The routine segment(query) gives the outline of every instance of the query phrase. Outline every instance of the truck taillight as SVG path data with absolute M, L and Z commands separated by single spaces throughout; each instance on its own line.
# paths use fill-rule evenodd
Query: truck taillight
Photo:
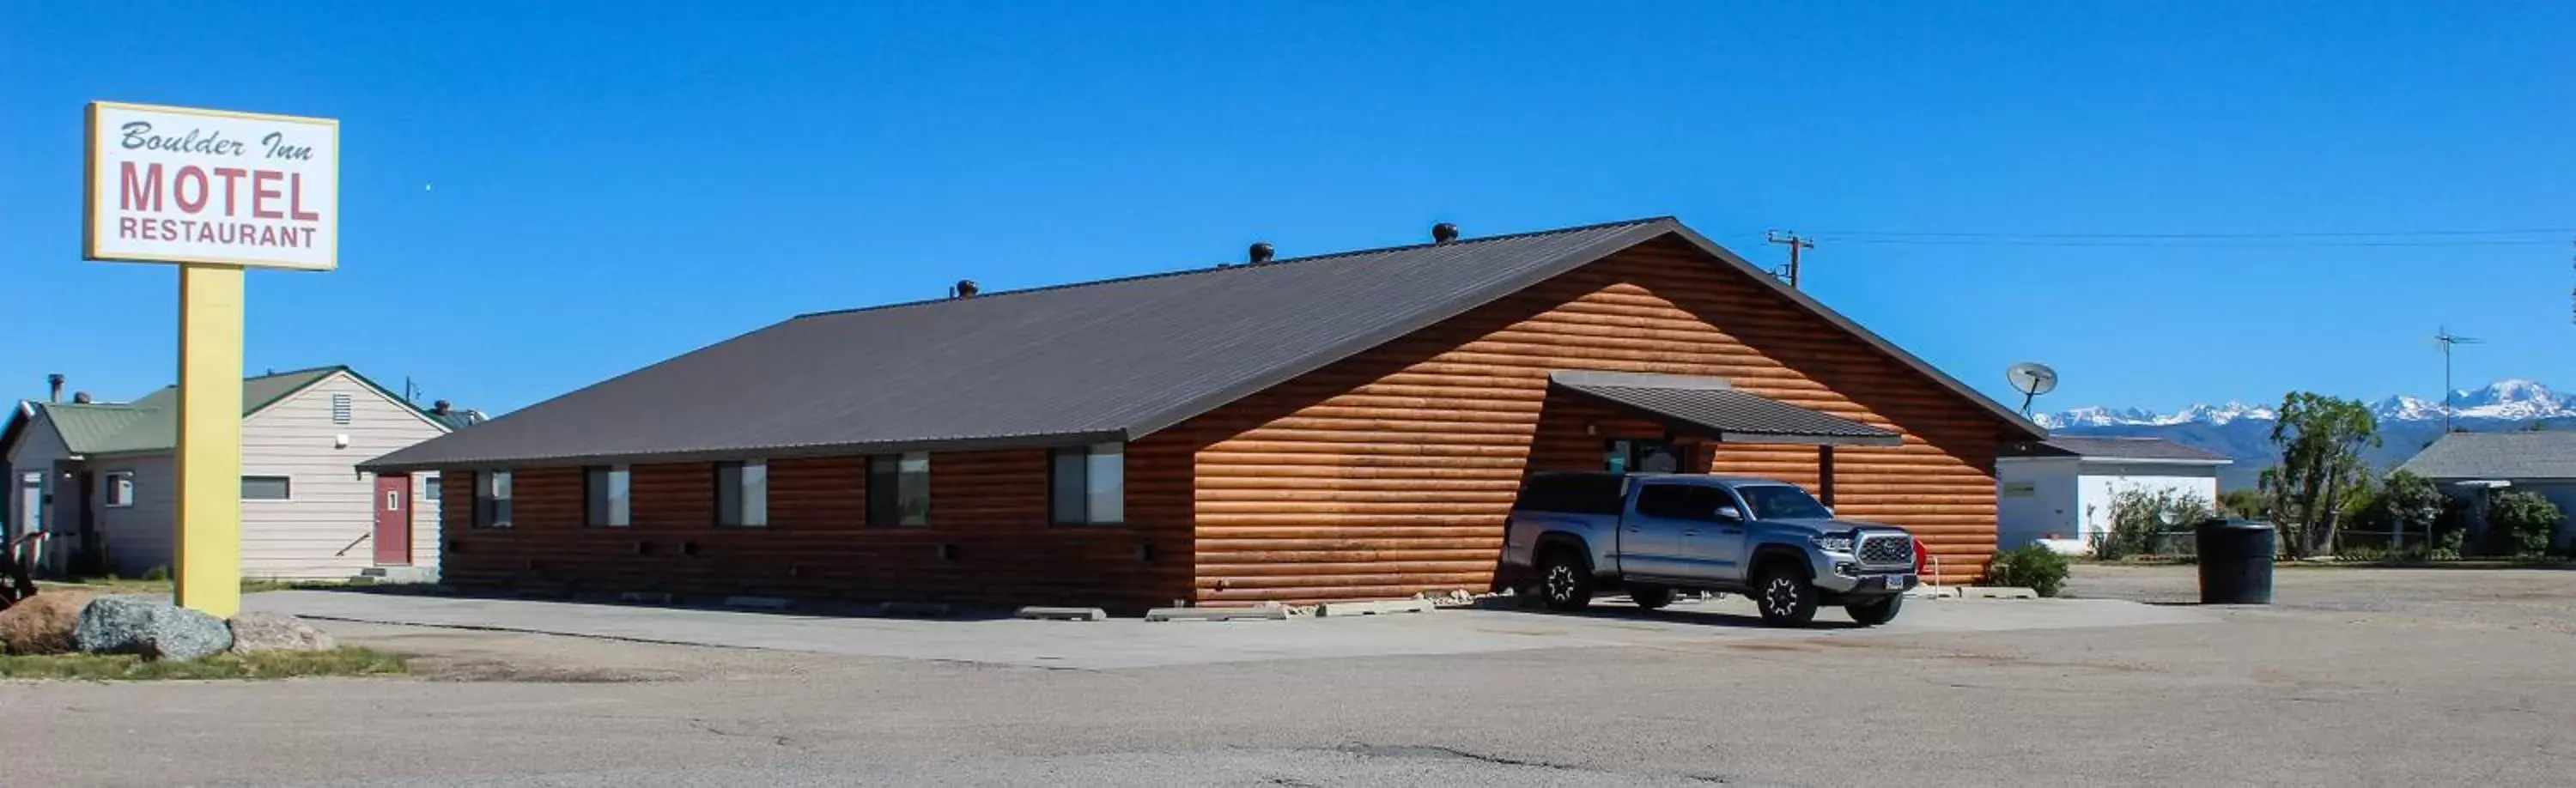
M 1926 564 L 1927 547 L 1921 539 L 1915 537 L 1913 541 L 1914 553 L 1914 572 L 1918 575 L 1923 574 Z

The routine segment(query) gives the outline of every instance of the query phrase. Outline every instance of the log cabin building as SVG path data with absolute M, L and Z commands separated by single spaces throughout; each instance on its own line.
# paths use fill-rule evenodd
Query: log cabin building
M 1668 217 L 1478 239 L 1459 239 L 1444 225 L 1432 244 L 1272 261 L 1261 244 L 1248 263 L 1104 281 L 957 297 L 796 317 L 364 463 L 368 472 L 437 471 L 444 477 L 442 574 L 451 584 L 559 586 L 587 592 L 654 591 L 1137 607 L 1373 598 L 1490 587 L 1509 509 L 1527 471 L 1682 469 L 1770 477 L 1807 485 L 1848 517 L 1905 526 L 1925 541 L 1946 583 L 1972 579 L 1996 545 L 1998 445 L 2043 437 L 2040 428 Z

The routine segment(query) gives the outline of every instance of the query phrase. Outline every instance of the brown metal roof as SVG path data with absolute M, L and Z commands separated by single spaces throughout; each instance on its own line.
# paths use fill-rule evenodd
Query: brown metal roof
M 1894 446 L 1903 444 L 1900 434 L 1732 388 L 1724 379 L 1714 378 L 1591 372 L 1559 372 L 1551 376 L 1552 385 L 1604 402 L 1635 410 L 1678 427 L 1702 430 L 1722 442 L 1868 446 Z
M 2036 436 L 2038 427 L 1800 294 L 1668 217 L 1305 258 L 800 316 L 372 460 L 364 469 L 399 470 L 461 465 L 671 460 L 747 455 L 784 456 L 1134 439 L 1649 240 L 1672 235 L 1695 245 L 1984 407 L 2009 426 Z

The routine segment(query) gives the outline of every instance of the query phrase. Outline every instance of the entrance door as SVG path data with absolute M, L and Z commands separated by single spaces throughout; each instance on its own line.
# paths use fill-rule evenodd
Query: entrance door
M 374 556 L 376 564 L 382 566 L 404 566 L 412 564 L 411 549 L 411 479 L 408 473 L 398 474 L 381 474 L 376 477 L 374 501 Z

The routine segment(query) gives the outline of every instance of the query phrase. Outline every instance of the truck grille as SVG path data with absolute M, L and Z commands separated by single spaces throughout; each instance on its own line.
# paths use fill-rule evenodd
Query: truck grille
M 1875 566 L 1912 566 L 1915 558 L 1912 537 L 1904 534 L 1863 535 L 1857 550 L 1858 557 L 1863 564 Z

